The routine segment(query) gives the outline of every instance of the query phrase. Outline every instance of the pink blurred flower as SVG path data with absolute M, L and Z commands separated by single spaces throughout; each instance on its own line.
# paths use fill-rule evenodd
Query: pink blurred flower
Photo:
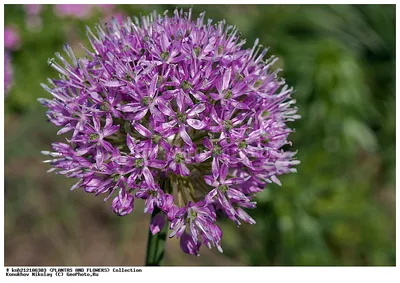
M 4 90 L 6 95 L 8 91 L 9 90 L 12 83 L 12 78 L 13 72 L 11 62 L 11 58 L 7 52 L 4 55 Z
M 41 29 L 42 25 L 42 19 L 40 15 L 41 11 L 42 11 L 43 5 L 39 4 L 27 4 L 23 6 L 26 14 L 25 22 L 28 29 L 32 31 L 37 31 Z
M 31 16 L 35 16 L 39 15 L 42 9 L 42 5 L 40 4 L 25 4 L 24 7 L 26 13 Z
M 99 9 L 105 12 L 113 10 L 115 6 L 114 4 L 99 4 L 97 5 L 96 5 Z
M 94 5 L 80 4 L 58 4 L 54 6 L 55 12 L 59 17 L 66 17 L 70 16 L 82 19 L 88 18 L 91 14 L 93 6 Z
M 13 50 L 17 50 L 20 46 L 20 38 L 18 30 L 16 28 L 9 26 L 7 27 L 5 27 L 4 34 L 4 47 L 7 49 Z

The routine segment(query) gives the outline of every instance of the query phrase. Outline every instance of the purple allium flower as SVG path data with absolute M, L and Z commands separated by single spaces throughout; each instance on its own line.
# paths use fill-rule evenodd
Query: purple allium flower
M 53 152 L 42 152 L 55 158 L 47 161 L 53 165 L 52 171 L 79 180 L 71 189 L 80 187 L 88 192 L 107 195 L 105 202 L 113 195 L 112 208 L 119 216 L 132 212 L 134 199 L 145 199 L 145 212 L 152 213 L 156 206 L 162 211 L 152 221 L 150 228 L 153 234 L 162 229 L 165 214 L 170 224 L 170 237 L 178 237 L 184 252 L 197 255 L 201 244 L 210 248 L 214 246 L 221 252 L 222 231 L 217 223 L 217 210 L 240 226 L 241 221 L 252 224 L 256 223 L 246 210 L 256 208 L 255 195 L 272 182 L 282 185 L 277 176 L 297 170 L 293 166 L 301 162 L 294 159 L 295 152 L 285 151 L 282 147 L 291 144 L 287 137 L 292 131 L 285 123 L 300 118 L 291 96 L 292 91 L 271 67 L 277 58 L 263 59 L 267 50 L 260 51 L 257 40 L 252 49 L 244 49 L 245 40 L 240 39 L 236 28 L 221 22 L 213 25 L 211 19 L 205 23 L 203 12 L 197 20 L 191 20 L 191 11 L 184 13 L 176 10 L 173 17 L 156 15 L 156 11 L 148 17 L 129 19 L 122 24 L 115 20 L 109 25 L 96 27 L 96 35 L 87 27 L 87 33 L 91 46 L 86 58 L 77 58 L 67 44 L 64 48 L 70 62 L 57 53 L 60 64 L 51 58 L 48 63 L 61 74 L 60 79 L 49 79 L 50 87 L 42 85 L 54 98 L 39 101 L 48 108 L 47 116 L 50 122 L 62 129 L 57 134 L 71 133 L 66 143 L 53 143 Z
M 122 216 L 123 216 L 132 212 L 133 208 L 133 204 L 134 198 L 130 193 L 125 191 L 124 189 L 120 189 L 120 193 L 116 196 L 112 202 L 112 206 L 113 210 L 117 215 Z
M 17 50 L 20 46 L 21 42 L 19 33 L 17 29 L 11 26 L 7 26 L 4 30 L 4 45 L 5 49 L 12 50 Z
M 6 95 L 11 86 L 12 82 L 13 68 L 12 70 L 11 58 L 7 51 L 4 54 L 4 91 Z

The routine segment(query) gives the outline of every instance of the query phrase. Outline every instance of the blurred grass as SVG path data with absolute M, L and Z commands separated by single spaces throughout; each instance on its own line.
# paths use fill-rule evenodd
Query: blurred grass
M 395 265 L 395 13 L 394 5 L 193 5 L 183 5 L 184 10 L 192 6 L 195 17 L 202 11 L 215 21 L 225 19 L 230 24 L 237 25 L 250 48 L 256 38 L 280 59 L 277 64 L 284 69 L 283 75 L 296 90 L 295 94 L 302 119 L 292 124 L 296 131 L 291 137 L 301 163 L 296 173 L 282 177 L 283 188 L 271 184 L 258 198 L 258 209 L 249 212 L 256 221 L 256 225 L 243 225 L 239 229 L 232 223 L 222 221 L 224 254 L 203 247 L 200 258 L 182 254 L 176 240 L 167 241 L 166 265 Z M 47 66 L 47 58 L 54 57 L 54 52 L 61 51 L 63 42 L 69 42 L 78 54 L 84 55 L 79 43 L 87 44 L 84 25 L 92 26 L 102 16 L 99 11 L 86 20 L 60 19 L 54 15 L 52 6 L 46 5 L 42 14 L 43 26 L 37 33 L 26 28 L 23 6 L 19 5 L 5 5 L 5 25 L 16 25 L 21 32 L 22 48 L 12 54 L 15 78 L 14 85 L 5 99 L 5 265 L 142 265 L 144 261 L 149 217 L 143 214 L 143 204 L 137 200 L 134 213 L 125 217 L 116 217 L 102 199 L 80 191 L 68 192 L 72 181 L 45 172 L 49 167 L 41 163 L 40 150 L 49 150 L 50 143 L 56 140 L 56 129 L 46 122 L 45 109 L 36 102 L 36 98 L 48 96 L 38 84 L 57 74 Z M 119 5 L 114 9 L 127 15 L 147 14 L 156 9 L 159 13 L 167 9 L 172 12 L 175 6 L 165 5 L 159 6 Z

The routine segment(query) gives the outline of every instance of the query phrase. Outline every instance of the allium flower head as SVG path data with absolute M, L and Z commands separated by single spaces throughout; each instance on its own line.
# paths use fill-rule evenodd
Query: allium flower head
M 48 108 L 47 116 L 50 122 L 61 128 L 57 134 L 69 133 L 66 143 L 53 143 L 53 152 L 43 152 L 55 158 L 47 161 L 55 168 L 49 170 L 79 180 L 71 189 L 82 187 L 86 192 L 105 195 L 105 201 L 112 198 L 112 210 L 120 216 L 132 212 L 134 201 L 139 198 L 145 199 L 145 212 L 152 213 L 156 206 L 169 219 L 170 237 L 179 237 L 183 252 L 197 255 L 201 244 L 210 248 L 214 246 L 221 251 L 222 231 L 217 223 L 217 210 L 240 226 L 241 222 L 256 223 L 246 211 L 256 207 L 254 196 L 272 182 L 281 185 L 277 176 L 297 170 L 292 167 L 300 162 L 294 159 L 295 152 L 284 151 L 282 147 L 290 143 L 287 139 L 292 130 L 285 124 L 298 118 L 295 101 L 290 98 L 292 91 L 278 75 L 279 70 L 273 70 L 274 57 L 265 60 L 266 50 L 261 51 L 257 40 L 251 49 L 244 49 L 245 40 L 240 39 L 237 28 L 221 22 L 213 25 L 211 20 L 205 21 L 203 12 L 196 21 L 191 19 L 191 11 L 184 13 L 176 10 L 173 17 L 159 15 L 155 12 L 149 16 L 125 21 L 121 26 L 116 20 L 104 27 L 96 25 L 96 34 L 87 27 L 87 34 L 91 45 L 86 58 L 76 58 L 68 44 L 64 49 L 70 60 L 65 60 L 60 54 L 56 54 L 61 64 L 52 59 L 48 63 L 60 73 L 60 79 L 49 79 L 50 86 L 42 85 L 55 98 L 39 100 Z M 151 233 L 157 233 L 165 225 L 158 214 L 151 223 Z

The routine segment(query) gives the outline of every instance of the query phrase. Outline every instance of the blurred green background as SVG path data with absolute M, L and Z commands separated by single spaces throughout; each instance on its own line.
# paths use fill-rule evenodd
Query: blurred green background
M 302 119 L 291 124 L 296 130 L 291 139 L 301 161 L 297 173 L 282 177 L 283 188 L 273 184 L 258 196 L 258 209 L 248 211 L 256 221 L 256 225 L 243 224 L 239 229 L 232 222 L 222 221 L 224 254 L 202 247 L 200 257 L 189 256 L 180 251 L 179 242 L 174 239 L 167 242 L 165 265 L 395 265 L 395 5 L 193 5 L 185 5 L 178 8 L 192 8 L 195 16 L 203 11 L 215 21 L 226 19 L 227 23 L 237 25 L 250 48 L 256 38 L 274 54 L 280 57 L 277 65 L 284 69 L 283 76 L 296 90 L 295 96 Z M 88 19 L 60 18 L 55 15 L 53 6 L 44 5 L 41 13 L 42 27 L 36 29 L 28 28 L 23 5 L 5 5 L 5 25 L 19 28 L 22 48 L 11 53 L 14 70 L 14 84 L 5 98 L 5 265 L 144 265 L 149 216 L 143 214 L 143 204 L 137 200 L 134 213 L 124 217 L 116 217 L 103 199 L 80 191 L 69 192 L 69 188 L 73 181 L 46 172 L 49 166 L 40 162 L 46 158 L 40 154 L 40 150 L 49 150 L 52 142 L 56 140 L 57 129 L 46 121 L 45 110 L 35 99 L 49 96 L 38 84 L 58 75 L 47 63 L 47 59 L 54 57 L 54 53 L 62 50 L 62 43 L 69 42 L 77 54 L 83 56 L 84 52 L 79 43 L 87 44 L 84 25 L 92 26 L 115 12 L 127 16 L 174 10 L 175 6 L 161 5 L 155 6 L 119 5 L 102 10 L 96 9 Z

